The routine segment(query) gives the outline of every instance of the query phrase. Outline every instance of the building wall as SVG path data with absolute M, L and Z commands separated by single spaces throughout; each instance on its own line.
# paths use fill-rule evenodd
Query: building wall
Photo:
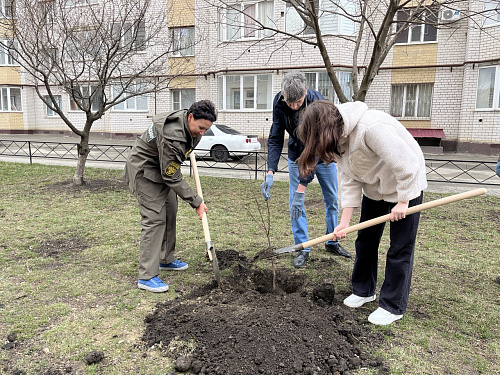
M 21 84 L 20 68 L 16 66 L 1 66 L 0 69 L 0 84 L 8 84 L 17 85 Z
M 172 1 L 166 1 L 162 4 L 166 4 L 168 11 L 168 27 L 193 26 L 195 22 L 194 11 L 194 0 L 174 0 Z
M 500 39 L 500 24 L 482 31 L 476 26 L 482 22 L 479 16 L 471 20 L 464 18 L 457 23 L 439 29 L 437 43 L 397 45 L 391 50 L 369 89 L 366 100 L 369 107 L 389 112 L 391 99 L 391 84 L 434 82 L 432 107 L 430 120 L 401 120 L 407 127 L 424 127 L 444 129 L 447 140 L 459 143 L 500 144 L 500 110 L 479 110 L 475 108 L 478 67 L 487 64 L 499 64 L 498 43 Z M 168 27 L 196 26 L 196 58 L 172 58 L 170 64 L 172 72 L 176 69 L 191 75 L 171 81 L 171 88 L 196 88 L 196 100 L 210 99 L 217 105 L 219 95 L 217 77 L 226 74 L 272 74 L 273 96 L 279 91 L 283 74 L 293 69 L 304 71 L 324 71 L 324 64 L 318 49 L 287 37 L 275 36 L 258 43 L 254 40 L 226 42 L 219 41 L 217 26 L 217 12 L 202 0 L 176 0 L 166 3 L 169 8 Z M 67 126 L 59 119 L 46 116 L 45 107 L 23 76 L 14 74 L 12 68 L 0 67 L 0 84 L 7 82 L 26 85 L 23 90 L 24 114 L 0 113 L 0 130 L 12 128 L 39 131 L 68 131 Z M 149 124 L 153 114 L 172 110 L 172 95 L 170 90 L 150 95 L 148 111 L 138 112 L 109 111 L 93 126 L 93 132 L 112 133 L 141 133 Z M 272 110 L 258 111 L 233 111 L 220 109 L 218 121 L 250 134 L 267 137 L 272 121 Z M 352 65 L 353 44 L 338 38 L 326 37 L 325 41 L 333 59 L 332 64 L 339 67 Z M 273 21 L 279 29 L 285 29 L 285 4 L 279 0 L 275 0 Z M 361 66 L 368 64 L 372 48 L 369 42 L 361 47 L 357 62 Z M 69 111 L 69 98 L 62 100 L 69 116 L 78 126 L 83 127 L 84 115 Z M 482 2 L 471 1 L 471 11 L 482 10 Z M 390 69 L 407 65 L 409 69 Z M 424 68 L 414 68 L 419 65 L 432 66 Z M 361 80 L 364 69 L 359 70 Z M 495 58 L 497 62 L 485 62 Z
M 500 110 L 494 110 L 476 109 L 476 91 L 478 76 L 478 68 L 483 66 L 496 65 L 500 65 L 500 60 L 498 42 L 500 35 L 500 23 L 483 29 L 476 27 L 477 24 L 482 25 L 482 16 L 476 16 L 468 21 L 469 23 L 466 45 L 465 60 L 467 63 L 464 70 L 464 76 L 462 89 L 464 94 L 461 104 L 461 118 L 460 125 L 458 129 L 458 139 L 464 143 L 464 147 L 468 147 L 466 143 L 471 143 L 500 144 Z M 471 5 L 471 11 L 482 11 L 482 2 L 473 2 Z M 498 153 L 498 148 L 493 148 L 492 151 Z

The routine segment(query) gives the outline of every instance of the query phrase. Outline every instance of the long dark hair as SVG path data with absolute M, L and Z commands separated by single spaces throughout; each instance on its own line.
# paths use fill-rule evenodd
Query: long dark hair
M 342 135 L 344 125 L 343 120 L 336 106 L 331 102 L 324 100 L 320 100 L 312 103 L 304 110 L 297 131 L 298 136 L 304 145 L 304 149 L 297 161 L 300 172 L 305 177 L 315 170 L 318 158 L 322 160 L 327 164 L 335 161 L 335 156 L 341 156 L 338 146 L 339 141 Z

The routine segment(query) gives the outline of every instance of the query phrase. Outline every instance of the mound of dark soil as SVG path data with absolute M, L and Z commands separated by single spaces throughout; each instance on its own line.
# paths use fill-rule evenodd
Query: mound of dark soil
M 380 360 L 371 358 L 362 350 L 368 350 L 383 339 L 381 333 L 373 333 L 368 326 L 358 320 L 352 311 L 335 299 L 335 287 L 331 284 L 311 285 L 306 276 L 283 269 L 271 270 L 253 268 L 250 262 L 242 261 L 233 266 L 231 276 L 223 279 L 219 290 L 214 283 L 175 300 L 157 305 L 156 311 L 146 317 L 146 328 L 143 339 L 150 347 L 154 345 L 167 351 L 167 355 L 180 359 L 184 372 L 191 362 L 190 372 L 204 374 L 287 374 L 350 374 L 352 370 L 363 367 L 377 369 L 381 372 L 386 372 Z M 224 257 L 224 252 L 218 251 L 219 263 Z

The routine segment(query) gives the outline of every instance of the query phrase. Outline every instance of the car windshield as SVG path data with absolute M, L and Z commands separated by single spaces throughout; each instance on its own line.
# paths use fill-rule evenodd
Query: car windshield
M 243 134 L 236 130 L 225 125 L 220 125 L 218 124 L 216 125 L 218 129 L 227 134 L 239 135 L 243 135 Z

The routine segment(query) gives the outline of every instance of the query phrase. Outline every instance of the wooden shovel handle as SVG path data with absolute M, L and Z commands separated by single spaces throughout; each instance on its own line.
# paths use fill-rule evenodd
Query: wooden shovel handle
M 435 200 L 411 207 L 406 211 L 406 215 L 408 215 L 428 209 L 465 199 L 485 194 L 487 190 L 483 188 L 480 188 L 475 190 L 470 191 L 450 196 Z M 390 213 L 382 216 L 369 220 L 360 223 L 346 228 L 340 231 L 347 234 L 379 224 L 390 220 Z M 326 235 L 316 238 L 300 244 L 300 248 L 304 249 L 317 244 L 325 242 L 329 240 L 334 240 L 336 237 L 334 233 L 331 233 Z
M 197 168 L 196 159 L 194 153 L 195 152 L 191 152 L 190 159 L 193 170 L 195 181 L 196 186 L 197 194 L 203 199 L 202 189 Z M 211 239 L 209 229 L 207 216 L 205 212 L 204 212 L 202 217 L 202 221 L 205 240 L 206 243 L 209 244 L 211 243 Z M 207 249 L 210 261 L 212 261 L 212 253 Z

